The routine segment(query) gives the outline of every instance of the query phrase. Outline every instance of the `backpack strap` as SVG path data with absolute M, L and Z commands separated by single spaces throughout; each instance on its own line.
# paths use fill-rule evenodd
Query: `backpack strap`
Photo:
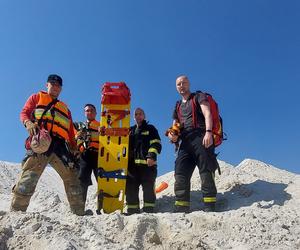
M 45 115 L 47 111 L 49 111 L 52 107 L 53 106 L 58 102 L 58 99 L 55 99 L 51 101 L 45 108 L 43 112 L 39 121 L 38 122 L 38 127 L 40 127 L 42 123 L 42 119 L 44 115 Z
M 176 102 L 176 110 L 178 119 L 180 124 L 181 124 L 182 117 L 180 108 L 182 101 L 180 100 Z
M 190 100 L 192 109 L 192 119 L 194 128 L 197 128 L 199 124 L 198 125 L 197 113 L 197 109 L 200 109 L 200 106 L 197 100 L 198 93 L 204 93 L 200 91 L 196 91 L 196 92 L 191 94 L 192 96 Z

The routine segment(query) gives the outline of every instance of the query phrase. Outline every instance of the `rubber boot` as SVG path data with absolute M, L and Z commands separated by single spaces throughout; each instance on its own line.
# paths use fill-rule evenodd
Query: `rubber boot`
M 175 204 L 173 212 L 176 213 L 189 213 L 190 211 L 190 207 L 188 206 L 176 206 Z
M 143 207 L 143 212 L 148 213 L 154 213 L 154 207 Z
M 140 209 L 138 208 L 128 208 L 127 211 L 127 215 L 138 214 L 140 213 Z
M 206 212 L 215 212 L 216 211 L 215 207 L 215 203 L 213 202 L 209 203 L 204 203 L 204 206 L 203 211 Z

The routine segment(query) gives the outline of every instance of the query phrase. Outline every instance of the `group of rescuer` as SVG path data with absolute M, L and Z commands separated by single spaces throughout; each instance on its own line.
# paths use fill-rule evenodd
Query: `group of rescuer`
M 34 136 L 42 129 L 47 130 L 51 138 L 45 152 L 37 153 L 30 145 L 26 145 L 26 154 L 22 164 L 22 172 L 17 182 L 12 189 L 13 193 L 11 204 L 11 211 L 26 211 L 39 179 L 48 164 L 55 169 L 63 181 L 71 212 L 77 215 L 88 215 L 94 213 L 90 210 L 85 210 L 88 186 L 92 185 L 92 172 L 97 182 L 97 175 L 99 143 L 99 123 L 96 119 L 97 112 L 94 104 L 85 104 L 84 109 L 86 121 L 73 123 L 71 112 L 66 104 L 58 99 L 63 87 L 63 81 L 60 76 L 53 74 L 48 76 L 46 84 L 46 91 L 41 91 L 30 96 L 26 102 L 20 114 L 20 119 L 30 136 Z M 176 78 L 176 88 L 181 97 L 181 101 L 176 103 L 173 113 L 173 124 L 180 124 L 180 135 L 169 131 L 167 135 L 172 143 L 180 142 L 175 163 L 175 183 L 174 187 L 175 197 L 174 212 L 181 212 L 188 213 L 190 209 L 190 180 L 196 165 L 199 171 L 204 206 L 203 210 L 207 212 L 215 212 L 216 197 L 217 191 L 214 179 L 215 170 L 219 168 L 214 151 L 214 143 L 212 131 L 212 117 L 209 103 L 205 94 L 190 92 L 190 83 L 187 76 L 183 75 Z M 148 213 L 156 212 L 155 205 L 156 200 L 155 187 L 155 182 L 157 175 L 157 156 L 162 152 L 161 140 L 157 129 L 146 121 L 146 115 L 143 109 L 139 107 L 134 110 L 135 125 L 130 128 L 129 138 L 128 171 L 126 183 L 126 195 L 127 215 L 143 212 Z M 143 192 L 143 207 L 140 208 L 139 191 L 141 185 Z M 197 101 L 196 106 L 192 100 Z

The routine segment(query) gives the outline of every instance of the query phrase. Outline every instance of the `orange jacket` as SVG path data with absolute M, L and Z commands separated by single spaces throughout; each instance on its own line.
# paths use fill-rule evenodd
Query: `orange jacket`
M 98 129 L 100 125 L 100 123 L 98 121 L 94 120 L 88 123 L 88 129 L 91 133 L 91 137 L 90 141 L 89 148 L 93 148 L 97 150 L 99 149 L 99 134 Z
M 99 134 L 98 129 L 100 124 L 98 121 L 94 120 L 92 121 L 88 121 L 86 122 L 87 126 L 88 133 L 90 133 L 90 137 L 88 145 L 88 149 L 93 149 L 98 151 L 99 147 Z M 82 152 L 86 149 L 83 146 L 83 141 L 79 139 L 77 141 L 77 146 L 78 146 L 80 151 Z M 77 132 L 75 129 L 75 133 Z
M 60 101 L 59 101 L 51 108 L 52 112 L 49 109 L 46 113 L 42 118 L 42 123 L 48 131 L 52 131 L 53 136 L 57 136 L 64 139 L 70 143 L 73 148 L 76 145 L 73 124 L 71 114 L 66 104 Z M 40 92 L 29 97 L 22 110 L 20 116 L 23 125 L 26 120 L 34 120 L 39 121 L 43 112 L 48 104 L 53 100 L 51 96 L 46 92 L 40 90 Z

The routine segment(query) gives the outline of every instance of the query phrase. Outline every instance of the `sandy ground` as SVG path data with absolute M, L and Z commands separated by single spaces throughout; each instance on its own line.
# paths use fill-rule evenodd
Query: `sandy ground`
M 40 180 L 27 212 L 8 212 L 11 198 L 11 188 L 16 181 L 20 172 L 20 165 L 0 161 L 0 249 L 97 249 L 265 249 L 300 249 L 300 176 L 274 167 L 259 161 L 246 159 L 235 167 L 220 160 L 222 175 L 216 175 L 216 182 L 218 189 L 217 213 L 204 213 L 202 209 L 199 175 L 195 170 L 192 180 L 191 201 L 191 214 L 173 214 L 174 194 L 173 189 L 174 180 L 173 171 L 157 178 L 157 184 L 163 181 L 169 182 L 169 188 L 158 194 L 157 207 L 159 212 L 154 214 L 141 214 L 129 216 L 125 216 L 117 212 L 110 214 L 88 216 L 80 217 L 72 214 L 69 210 L 61 180 L 54 170 L 48 167 Z M 95 211 L 96 205 L 96 185 L 89 188 L 87 207 Z

